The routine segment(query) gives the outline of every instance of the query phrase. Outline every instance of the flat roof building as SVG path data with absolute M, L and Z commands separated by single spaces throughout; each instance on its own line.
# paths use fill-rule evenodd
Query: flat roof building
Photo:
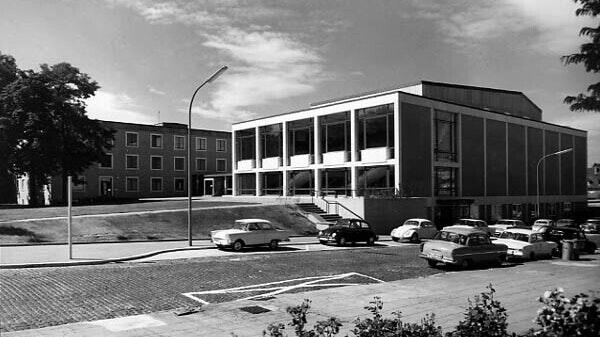
M 586 203 L 586 131 L 543 122 L 541 109 L 521 92 L 426 81 L 414 85 L 387 89 L 315 103 L 306 109 L 238 123 L 232 125 L 234 195 L 330 196 L 352 208 L 356 199 L 422 198 L 426 214 L 440 225 L 445 225 L 457 218 L 471 217 L 489 220 L 500 218 L 518 218 L 529 220 L 535 207 L 537 191 L 536 181 L 538 160 L 545 155 L 571 148 L 571 152 L 550 157 L 542 161 L 539 173 L 541 216 L 557 216 L 572 213 Z M 359 212 L 368 220 L 369 209 L 359 207 Z

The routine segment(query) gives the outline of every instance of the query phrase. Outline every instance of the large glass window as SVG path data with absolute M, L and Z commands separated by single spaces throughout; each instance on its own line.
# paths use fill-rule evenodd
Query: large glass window
M 151 180 L 151 191 L 154 192 L 161 192 L 162 190 L 162 183 L 163 181 L 161 177 L 152 177 Z
M 321 171 L 321 175 L 322 193 L 326 194 L 341 195 L 351 195 L 350 176 L 350 169 L 333 169 L 331 170 L 325 170 Z
M 163 146 L 163 136 L 159 134 L 151 134 L 151 148 L 162 148 Z
M 357 183 L 358 195 L 365 196 L 378 197 L 393 196 L 395 190 L 394 173 L 393 166 L 374 166 L 370 167 L 362 167 L 358 168 L 358 176 Z
M 256 184 L 255 175 L 253 174 L 239 174 L 237 177 L 237 190 L 240 195 L 255 195 L 256 191 Z
M 282 157 L 282 124 L 275 124 L 271 125 L 265 126 L 259 128 L 259 133 L 261 138 L 262 154 L 262 158 L 278 157 Z
M 174 157 L 174 170 L 177 171 L 184 171 L 185 169 L 185 157 Z
M 226 140 L 224 139 L 217 139 L 216 142 L 216 151 L 219 152 L 225 152 L 226 150 Z
M 320 117 L 321 131 L 321 149 L 323 152 L 344 151 L 350 151 L 350 125 L 349 112 L 344 112 Z
M 290 176 L 288 183 L 288 189 L 290 195 L 308 195 L 313 193 L 314 180 L 313 171 L 311 170 L 302 170 L 300 171 L 291 171 Z
M 456 133 L 457 135 L 456 126 L 457 125 L 456 118 L 456 114 L 448 112 L 436 110 L 435 113 L 435 135 L 436 139 L 435 144 L 435 161 L 443 161 L 456 162 L 457 158 Z
M 136 132 L 126 132 L 126 146 L 129 147 L 138 147 L 139 143 L 138 142 L 138 133 Z
M 394 147 L 394 124 L 393 120 L 394 116 L 394 108 L 393 104 L 387 104 L 378 106 L 357 110 L 357 115 L 359 127 L 358 133 L 359 143 L 359 148 L 363 149 L 379 147 Z
M 137 177 L 126 177 L 126 192 L 138 192 L 139 188 L 139 178 Z
M 313 119 L 309 119 L 311 118 L 297 121 L 290 122 L 288 125 L 288 134 L 289 154 L 292 156 L 297 155 L 312 154 L 313 140 Z
M 436 196 L 457 196 L 457 183 L 456 179 L 457 175 L 457 169 L 448 167 L 435 167 L 435 186 L 434 188 Z
M 162 170 L 162 156 L 151 156 L 151 170 Z
M 138 161 L 138 155 L 126 155 L 126 169 L 137 169 L 139 168 Z
M 282 190 L 283 192 L 282 185 L 283 187 L 282 172 L 270 172 L 268 173 L 264 173 L 262 178 L 262 193 L 266 195 L 282 195 Z
M 207 149 L 207 139 L 203 137 L 197 137 L 195 138 L 196 146 L 196 151 L 206 151 Z
M 174 138 L 174 149 L 177 150 L 184 150 L 185 148 L 185 136 L 179 136 L 175 135 Z
M 226 159 L 216 159 L 216 171 L 219 172 L 224 172 L 227 170 Z
M 255 129 L 246 129 L 246 130 L 235 131 L 236 143 L 236 156 L 237 160 L 244 160 L 255 159 L 255 152 L 256 148 L 255 139 Z

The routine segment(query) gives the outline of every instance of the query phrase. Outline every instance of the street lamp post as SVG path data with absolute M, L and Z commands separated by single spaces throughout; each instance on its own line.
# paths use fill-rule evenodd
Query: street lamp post
M 542 161 L 547 158 L 551 156 L 557 155 L 557 156 L 573 151 L 573 148 L 569 148 L 564 150 L 559 151 L 543 156 L 538 160 L 536 168 L 536 185 L 537 189 L 536 198 L 536 217 L 538 217 L 539 219 L 540 213 L 540 201 L 539 180 L 539 167 Z
M 191 161 L 191 143 L 192 107 L 193 101 L 198 91 L 205 85 L 217 79 L 221 74 L 225 72 L 228 68 L 227 66 L 223 66 L 196 88 L 190 101 L 188 113 L 188 120 L 187 155 L 187 160 L 188 204 L 188 214 L 187 218 L 188 230 L 188 245 L 192 247 L 192 228 L 191 224 L 192 204 L 192 200 Z

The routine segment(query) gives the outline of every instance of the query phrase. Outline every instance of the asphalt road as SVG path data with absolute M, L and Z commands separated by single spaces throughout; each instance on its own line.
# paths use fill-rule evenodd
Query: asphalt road
M 0 331 L 4 332 L 153 312 L 200 305 L 182 293 L 201 292 L 316 276 L 334 275 L 354 272 L 385 281 L 389 281 L 430 275 L 443 271 L 430 268 L 419 257 L 417 244 L 391 247 L 379 246 L 355 249 L 268 254 L 240 254 L 193 259 L 154 261 L 93 266 L 7 270 L 0 270 Z M 210 297 L 210 303 L 236 300 L 235 294 L 217 294 Z M 348 282 L 364 282 L 364 279 Z

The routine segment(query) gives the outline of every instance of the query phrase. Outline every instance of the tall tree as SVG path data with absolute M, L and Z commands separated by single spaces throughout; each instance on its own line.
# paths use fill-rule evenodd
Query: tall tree
M 12 203 L 16 202 L 16 190 L 15 179 L 8 169 L 8 163 L 5 159 L 8 155 L 9 144 L 6 136 L 5 125 L 8 124 L 6 120 L 2 119 L 0 113 L 0 191 L 4 191 L 0 195 L 0 203 Z M 0 93 L 2 92 L 3 88 L 16 79 L 18 70 L 15 60 L 12 56 L 3 54 L 0 50 Z
M 583 63 L 587 72 L 599 73 L 600 69 L 600 24 L 597 28 L 588 27 L 584 27 L 580 30 L 579 35 L 589 37 L 592 41 L 581 45 L 579 53 L 564 56 L 560 59 L 566 64 L 564 65 Z M 600 82 L 591 85 L 586 89 L 590 94 L 581 93 L 576 96 L 569 96 L 564 99 L 565 103 L 570 104 L 571 111 L 581 111 L 586 110 L 591 111 L 600 112 Z M 575 3 L 580 3 L 582 6 L 575 11 L 576 16 L 591 16 L 595 18 L 600 12 L 600 0 L 574 0 Z
M 62 177 L 63 202 L 65 201 L 67 176 L 80 174 L 92 163 L 100 161 L 102 155 L 112 147 L 113 132 L 104 128 L 100 122 L 87 118 L 85 99 L 91 97 L 99 87 L 90 77 L 68 63 L 61 63 L 51 66 L 42 63 L 39 73 L 32 70 L 18 72 L 17 78 L 6 86 L 0 94 L 0 120 L 4 121 L 8 143 L 8 161 L 11 171 L 17 175 L 28 174 L 30 178 L 30 195 L 32 204 L 39 204 L 35 191 L 51 177 L 58 175 Z

